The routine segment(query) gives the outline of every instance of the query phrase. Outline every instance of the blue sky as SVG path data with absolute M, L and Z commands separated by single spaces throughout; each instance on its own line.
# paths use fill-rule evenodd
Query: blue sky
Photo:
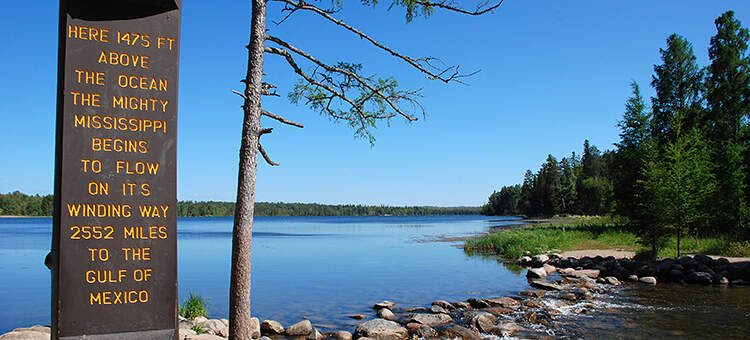
M 373 8 L 365 8 L 352 1 L 346 3 L 340 17 L 382 42 L 410 56 L 436 56 L 467 71 L 482 70 L 468 80 L 469 86 L 434 82 L 358 38 L 313 15 L 300 12 L 278 27 L 271 22 L 280 19 L 279 5 L 269 4 L 269 27 L 271 32 L 327 62 L 346 61 L 362 63 L 366 72 L 395 76 L 405 88 L 423 88 L 426 118 L 411 124 L 396 120 L 375 130 L 376 146 L 353 138 L 353 131 L 344 124 L 335 123 L 302 106 L 291 105 L 285 96 L 297 78 L 276 55 L 266 55 L 267 80 L 278 85 L 282 98 L 264 97 L 264 108 L 305 124 L 305 129 L 283 126 L 272 120 L 262 122 L 275 132 L 263 137 L 263 145 L 280 167 L 260 164 L 256 200 L 265 201 L 447 206 L 483 204 L 494 189 L 520 182 L 526 169 L 537 169 L 549 153 L 559 158 L 581 150 L 585 138 L 601 149 L 610 149 L 618 137 L 617 121 L 621 118 L 631 79 L 640 83 L 647 98 L 654 94 L 649 85 L 654 64 L 659 63 L 659 51 L 670 33 L 682 34 L 692 43 L 700 65 L 706 65 L 708 41 L 715 31 L 713 20 L 726 10 L 733 10 L 746 27 L 750 20 L 750 1 L 533 1 L 507 0 L 493 13 L 475 18 L 444 12 L 406 24 L 402 9 L 388 10 L 388 0 Z M 239 81 L 245 75 L 250 12 L 248 1 L 183 1 L 179 93 L 178 162 L 178 200 L 234 200 L 242 116 L 241 99 L 230 90 L 243 90 Z M 0 87 L 0 192 L 52 193 L 53 180 L 58 7 L 48 1 L 32 0 L 6 4 L 6 13 L 15 13 L 0 22 L 0 64 L 3 70 Z

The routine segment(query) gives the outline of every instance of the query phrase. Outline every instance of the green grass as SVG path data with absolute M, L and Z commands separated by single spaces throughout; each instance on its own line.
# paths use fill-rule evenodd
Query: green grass
M 206 334 L 207 332 L 201 327 L 197 325 L 195 325 L 190 329 L 196 332 L 196 334 Z
M 186 318 L 191 320 L 199 316 L 207 317 L 207 313 L 205 299 L 201 296 L 197 294 L 190 293 L 189 297 L 183 301 L 178 310 L 178 314 Z
M 517 258 L 527 253 L 536 254 L 543 253 L 551 249 L 563 250 L 616 248 L 638 249 L 637 238 L 631 233 L 624 230 L 619 219 L 613 218 L 593 218 L 574 222 L 559 224 L 543 224 L 514 229 L 487 235 L 480 238 L 467 240 L 464 248 L 469 252 L 492 252 L 507 258 Z
M 479 238 L 467 240 L 464 246 L 465 251 L 469 253 L 493 253 L 506 258 L 517 258 L 528 253 L 532 255 L 544 253 L 552 249 L 567 250 L 596 249 L 624 249 L 644 253 L 649 251 L 639 243 L 637 236 L 627 230 L 624 226 L 624 221 L 615 217 L 602 217 L 578 220 L 574 219 L 567 219 L 565 223 L 546 223 L 508 230 L 483 236 Z M 686 237 L 681 240 L 681 254 L 699 253 L 715 255 L 741 257 L 750 256 L 750 241 L 737 241 L 724 236 L 720 237 L 701 238 Z M 676 237 L 672 237 L 658 253 L 659 257 L 676 257 Z
M 736 257 L 750 257 L 750 241 L 740 241 L 732 240 L 728 237 L 724 236 L 718 237 L 707 237 L 701 238 L 687 237 L 681 238 L 681 254 L 698 254 L 696 253 Z M 671 237 L 665 246 L 659 252 L 659 257 L 675 257 L 677 253 L 676 237 Z

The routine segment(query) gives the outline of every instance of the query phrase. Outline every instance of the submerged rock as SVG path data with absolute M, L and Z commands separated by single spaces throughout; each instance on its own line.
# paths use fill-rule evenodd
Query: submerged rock
M 408 330 L 395 322 L 383 319 L 374 319 L 358 325 L 355 331 L 356 338 L 366 337 L 378 340 L 403 340 L 408 339 Z

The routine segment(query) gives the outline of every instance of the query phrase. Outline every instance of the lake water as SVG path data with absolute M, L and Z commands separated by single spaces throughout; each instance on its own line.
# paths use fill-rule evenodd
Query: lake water
M 256 217 L 254 226 L 252 280 L 252 314 L 263 319 L 273 319 L 289 325 L 306 317 L 322 330 L 353 329 L 358 322 L 347 317 L 352 314 L 372 315 L 372 304 L 386 299 L 397 302 L 399 306 L 428 306 L 434 299 L 463 300 L 470 297 L 513 295 L 528 287 L 524 274 L 489 257 L 469 256 L 449 242 L 429 242 L 438 238 L 465 236 L 485 232 L 491 227 L 512 222 L 498 222 L 496 217 L 460 216 L 393 217 Z M 709 334 L 729 337 L 750 332 L 750 288 L 691 287 L 668 289 L 633 286 L 613 295 L 600 298 L 600 310 L 593 315 L 561 318 L 565 335 L 584 338 L 607 337 L 701 337 L 707 328 L 719 326 L 721 331 Z M 51 218 L 0 218 L 0 334 L 17 327 L 49 323 L 50 274 L 42 262 L 50 246 Z M 222 318 L 227 317 L 231 243 L 232 219 L 228 217 L 178 219 L 178 266 L 179 296 L 184 299 L 191 291 L 207 298 L 209 317 Z
M 263 319 L 274 319 L 286 324 L 299 321 L 304 316 L 323 328 L 352 328 L 357 322 L 345 316 L 353 314 L 372 314 L 371 305 L 384 299 L 389 299 L 405 305 L 425 305 L 438 298 L 462 300 L 475 294 L 500 295 L 513 293 L 525 287 L 525 279 L 505 269 L 494 260 L 466 256 L 461 250 L 443 242 L 423 242 L 441 236 L 463 236 L 486 231 L 493 223 L 483 216 L 428 216 L 424 217 L 257 217 L 254 222 L 252 281 L 252 314 Z M 0 332 L 27 325 L 49 323 L 50 273 L 42 264 L 51 242 L 51 218 L 0 218 L 0 317 Z M 230 265 L 232 221 L 231 217 L 178 218 L 178 272 L 179 294 L 182 299 L 192 291 L 207 298 L 209 316 L 225 318 L 228 314 L 228 294 Z

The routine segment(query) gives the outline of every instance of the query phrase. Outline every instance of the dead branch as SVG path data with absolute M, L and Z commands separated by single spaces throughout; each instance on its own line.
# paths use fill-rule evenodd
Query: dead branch
M 302 124 L 292 121 L 289 120 L 277 115 L 265 110 L 262 110 L 261 113 L 263 115 L 276 120 L 283 123 L 301 128 L 305 128 Z
M 258 149 L 260 152 L 262 156 L 267 163 L 272 166 L 278 166 L 281 164 L 272 161 L 267 154 L 260 143 L 258 143 Z
M 261 109 L 261 114 L 268 117 L 276 120 L 283 123 L 301 128 L 305 128 L 302 124 L 289 120 L 278 115 L 272 113 L 263 109 Z M 244 99 L 246 96 L 238 91 L 232 90 L 233 93 L 236 94 Z
M 439 80 L 447 83 L 452 81 L 462 83 L 459 78 L 464 78 L 476 73 L 466 74 L 460 74 L 457 66 L 451 66 L 440 69 L 434 66 L 430 61 L 439 59 L 430 57 L 424 58 L 414 58 L 401 54 L 377 41 L 368 35 L 344 22 L 333 17 L 327 12 L 315 6 L 308 4 L 303 1 L 285 0 L 272 0 L 287 4 L 293 8 L 311 11 L 320 15 L 326 19 L 356 34 L 361 38 L 367 40 L 375 46 L 406 62 L 417 69 L 421 72 L 427 75 L 427 78 L 433 80 Z M 443 4 L 441 8 L 445 8 L 450 10 L 451 6 Z M 440 7 L 437 2 L 434 6 Z M 458 11 L 458 8 L 454 8 L 453 11 Z M 499 4 L 491 8 L 496 8 Z
M 416 121 L 417 118 L 404 112 L 400 109 L 397 106 L 392 100 L 378 89 L 374 87 L 355 73 L 338 67 L 334 67 L 326 64 L 304 51 L 299 49 L 284 41 L 276 37 L 266 35 L 266 39 L 278 44 L 309 60 L 327 71 L 337 73 L 343 74 L 355 80 L 374 94 L 378 95 L 381 98 L 397 113 L 410 121 Z M 396 100 L 406 98 L 395 97 Z M 349 86 L 352 84 L 343 84 Z

